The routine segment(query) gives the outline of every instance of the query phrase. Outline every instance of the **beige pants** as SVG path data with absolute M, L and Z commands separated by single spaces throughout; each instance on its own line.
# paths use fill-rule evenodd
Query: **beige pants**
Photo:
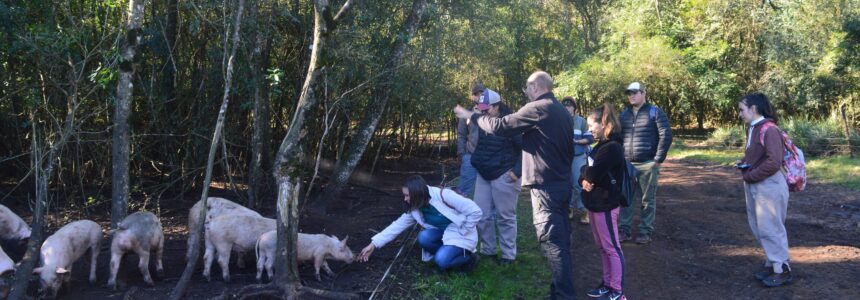
M 478 174 L 476 182 L 474 201 L 481 208 L 483 215 L 477 226 L 481 242 L 480 253 L 487 255 L 496 255 L 496 242 L 497 238 L 502 258 L 512 260 L 516 258 L 517 251 L 516 247 L 517 229 L 516 211 L 518 195 L 521 189 L 521 180 L 509 181 L 509 176 L 504 174 L 494 180 L 488 181 Z
M 788 203 L 789 193 L 785 177 L 782 172 L 778 172 L 759 183 L 744 183 L 748 221 L 754 237 L 758 240 L 764 250 L 767 260 L 764 266 L 772 266 L 775 273 L 783 273 L 783 264 L 788 265 L 790 259 L 788 249 L 787 233 L 784 225 Z

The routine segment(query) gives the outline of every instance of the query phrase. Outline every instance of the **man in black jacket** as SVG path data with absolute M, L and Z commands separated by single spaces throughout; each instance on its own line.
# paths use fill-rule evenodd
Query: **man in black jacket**
M 570 226 L 567 211 L 572 188 L 570 181 L 573 152 L 573 130 L 567 110 L 560 104 L 552 93 L 553 81 L 549 74 L 543 71 L 537 71 L 530 76 L 524 90 L 530 101 L 518 111 L 501 118 L 495 118 L 476 114 L 459 106 L 455 107 L 454 111 L 458 118 L 471 120 L 487 133 L 505 136 L 522 135 L 522 185 L 531 188 L 534 223 L 538 240 L 549 263 L 552 274 L 551 299 L 575 299 L 570 252 Z
M 656 196 L 657 184 L 661 165 L 665 159 L 672 142 L 671 129 L 666 115 L 662 110 L 647 102 L 645 87 L 638 82 L 633 82 L 626 89 L 626 94 L 630 105 L 621 114 L 622 131 L 625 156 L 636 168 L 639 183 L 636 187 L 638 194 L 642 195 L 642 203 L 640 215 L 639 233 L 634 241 L 639 244 L 648 244 L 651 240 L 651 236 L 654 230 L 654 222 L 656 211 Z M 619 217 L 619 234 L 622 242 L 632 240 L 631 227 L 635 205 L 631 205 L 623 208 Z

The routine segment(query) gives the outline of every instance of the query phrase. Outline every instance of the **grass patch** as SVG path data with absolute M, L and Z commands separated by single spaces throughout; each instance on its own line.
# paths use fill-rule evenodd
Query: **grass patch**
M 807 161 L 807 176 L 816 183 L 833 184 L 847 187 L 853 190 L 860 191 L 860 158 L 849 158 L 845 156 L 835 156 L 823 158 L 812 158 Z
M 532 217 L 530 199 L 528 192 L 524 191 L 519 196 L 517 211 L 518 232 L 517 243 L 517 255 L 516 262 L 509 266 L 499 266 L 493 261 L 482 259 L 473 273 L 466 275 L 449 274 L 445 275 L 419 276 L 414 287 L 425 299 L 541 299 L 548 295 L 551 276 L 547 263 L 542 255 L 535 237 L 535 230 L 532 224 Z
M 668 157 L 678 159 L 705 162 L 721 165 L 734 165 L 737 160 L 743 157 L 743 150 L 730 148 L 718 147 L 711 147 L 697 146 L 693 145 L 691 141 L 678 140 L 673 143 L 668 154 Z
M 853 190 L 860 191 L 860 158 L 849 158 L 846 156 L 829 156 L 825 157 L 807 157 L 807 174 L 809 181 L 815 184 L 832 184 L 846 187 Z M 735 161 L 743 156 L 743 150 L 731 148 L 709 147 L 695 146 L 691 141 L 678 140 L 673 145 L 669 152 L 668 156 L 675 159 L 688 160 L 731 166 L 735 164 Z

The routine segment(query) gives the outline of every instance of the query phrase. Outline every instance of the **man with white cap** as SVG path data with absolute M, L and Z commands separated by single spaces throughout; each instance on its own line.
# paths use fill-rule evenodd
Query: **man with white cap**
M 625 91 L 630 105 L 621 113 L 620 118 L 624 145 L 625 158 L 635 166 L 639 183 L 635 187 L 638 195 L 642 195 L 642 202 L 640 216 L 639 233 L 634 241 L 639 244 L 648 244 L 651 240 L 651 236 L 654 230 L 654 222 L 656 211 L 656 196 L 657 184 L 661 165 L 665 159 L 672 142 L 671 130 L 667 116 L 661 109 L 647 102 L 645 86 L 638 82 L 630 83 Z M 631 227 L 636 201 L 631 201 L 631 206 L 622 208 L 618 221 L 620 240 L 623 242 L 632 240 Z

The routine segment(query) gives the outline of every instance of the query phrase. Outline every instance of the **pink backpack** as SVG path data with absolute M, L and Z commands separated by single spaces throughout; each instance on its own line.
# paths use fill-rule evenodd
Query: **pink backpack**
M 760 133 L 760 141 L 763 146 L 764 144 L 764 137 L 766 130 L 772 127 L 776 127 L 783 137 L 785 151 L 783 161 L 782 171 L 785 175 L 790 192 L 795 192 L 804 191 L 807 181 L 806 165 L 803 152 L 800 148 L 796 147 L 789 137 L 787 133 L 776 126 L 773 122 L 767 121 L 762 126 Z

